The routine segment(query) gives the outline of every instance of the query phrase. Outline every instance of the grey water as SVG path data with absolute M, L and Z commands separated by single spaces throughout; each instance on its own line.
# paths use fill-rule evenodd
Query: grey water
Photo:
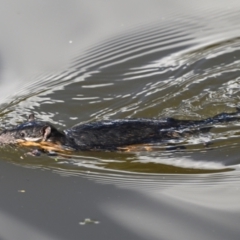
M 204 119 L 223 112 L 234 112 L 239 105 L 240 67 L 240 3 L 234 0 L 210 1 L 126 1 L 115 0 L 110 2 L 96 1 L 27 1 L 3 0 L 0 4 L 0 102 L 1 128 L 6 128 L 24 121 L 30 113 L 34 112 L 38 119 L 49 121 L 62 130 L 79 123 L 110 119 L 135 118 L 159 118 L 172 117 L 180 119 Z M 240 137 L 239 122 L 235 122 L 216 124 L 209 133 L 189 137 L 178 142 L 184 149 L 169 151 L 164 143 L 157 145 L 155 151 L 125 152 L 86 152 L 53 156 L 43 155 L 35 157 L 26 154 L 30 149 L 14 146 L 0 147 L 0 239 L 163 239 L 239 239 L 240 199 L 239 187 L 240 165 L 239 153 Z

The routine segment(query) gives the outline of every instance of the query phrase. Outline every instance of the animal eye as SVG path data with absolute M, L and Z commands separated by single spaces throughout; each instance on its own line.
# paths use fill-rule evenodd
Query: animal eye
M 24 131 L 23 133 L 22 131 L 20 134 L 21 137 L 24 137 L 25 135 Z

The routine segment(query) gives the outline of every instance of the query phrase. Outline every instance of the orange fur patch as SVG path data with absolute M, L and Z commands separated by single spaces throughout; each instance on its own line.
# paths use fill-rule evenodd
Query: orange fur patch
M 128 152 L 145 151 L 153 151 L 152 147 L 150 146 L 152 145 L 144 144 L 137 144 L 135 145 L 131 145 L 123 147 L 119 147 L 117 148 L 121 151 Z
M 21 146 L 34 147 L 38 147 L 48 151 L 53 151 L 66 153 L 68 152 L 72 152 L 69 150 L 67 150 L 61 147 L 63 146 L 49 142 L 43 142 L 45 141 L 39 142 L 23 141 L 19 142 L 20 147 Z

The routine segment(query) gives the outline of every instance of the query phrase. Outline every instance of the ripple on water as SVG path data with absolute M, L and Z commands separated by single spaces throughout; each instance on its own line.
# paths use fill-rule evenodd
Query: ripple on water
M 231 11 L 231 18 L 232 26 L 226 25 L 221 28 L 221 34 L 216 26 L 227 19 L 228 15 L 213 13 L 217 17 L 212 21 L 196 18 L 183 18 L 179 16 L 176 20 L 167 20 L 143 27 L 139 27 L 119 36 L 100 42 L 98 46 L 89 47 L 80 57 L 74 59 L 69 69 L 58 74 L 54 74 L 38 78 L 23 87 L 12 97 L 13 101 L 2 106 L 3 127 L 9 124 L 15 124 L 24 119 L 26 115 L 33 111 L 39 113 L 39 118 L 52 122 L 61 128 L 69 127 L 80 122 L 133 117 L 146 117 L 151 118 L 172 117 L 184 119 L 203 119 L 224 112 L 234 112 L 239 103 L 240 80 L 239 76 L 240 40 L 235 29 L 239 24 L 237 12 Z M 65 156 L 55 158 L 42 157 L 37 160 L 30 157 L 25 157 L 21 164 L 31 164 L 37 166 L 59 169 L 72 174 L 76 171 L 83 173 L 89 171 L 93 174 L 87 175 L 96 178 L 100 177 L 97 173 L 104 172 L 106 177 L 126 175 L 130 172 L 132 177 L 137 173 L 141 178 L 143 174 L 152 175 L 162 173 L 168 174 L 173 173 L 189 174 L 188 179 L 192 173 L 215 173 L 208 176 L 223 176 L 218 172 L 231 170 L 239 164 L 238 151 L 240 143 L 240 137 L 239 123 L 234 122 L 229 124 L 216 125 L 209 134 L 193 137 L 179 141 L 180 145 L 186 147 L 186 150 L 166 151 L 166 146 L 157 145 L 155 152 L 123 153 L 80 153 L 69 158 Z M 17 154 L 10 151 L 5 156 L 10 159 Z M 206 141 L 211 141 L 210 147 L 203 147 Z

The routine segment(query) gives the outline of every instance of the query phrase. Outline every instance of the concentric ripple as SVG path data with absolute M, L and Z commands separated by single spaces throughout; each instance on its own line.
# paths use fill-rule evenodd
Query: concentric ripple
M 222 112 L 234 112 L 236 108 L 240 106 L 239 100 L 240 72 L 240 41 L 239 34 L 236 30 L 240 25 L 237 11 L 229 10 L 228 14 L 214 12 L 215 18 L 210 21 L 196 16 L 184 18 L 179 16 L 172 21 L 164 19 L 160 22 L 132 29 L 124 34 L 100 42 L 98 46 L 91 46 L 81 53 L 81 57 L 74 58 L 68 69 L 58 74 L 54 74 L 38 78 L 23 87 L 15 95 L 10 97 L 11 102 L 2 106 L 2 127 L 20 122 L 31 112 L 37 112 L 40 119 L 52 122 L 60 128 L 69 128 L 76 123 L 108 119 L 136 117 L 154 118 L 171 117 L 182 119 L 202 119 L 213 116 Z M 210 133 L 192 136 L 187 139 L 182 139 L 174 145 L 185 147 L 184 149 L 166 150 L 168 144 L 160 144 L 153 146 L 155 151 L 151 152 L 113 153 L 81 153 L 71 156 L 41 157 L 37 160 L 31 156 L 23 157 L 15 162 L 27 164 L 32 164 L 37 166 L 63 169 L 70 172 L 78 171 L 132 173 L 144 174 L 173 173 L 208 173 L 232 170 L 239 162 L 238 151 L 240 144 L 240 133 L 238 121 L 214 126 Z M 10 151 L 6 155 L 8 159 L 17 154 Z M 217 26 L 224 23 L 220 31 Z

